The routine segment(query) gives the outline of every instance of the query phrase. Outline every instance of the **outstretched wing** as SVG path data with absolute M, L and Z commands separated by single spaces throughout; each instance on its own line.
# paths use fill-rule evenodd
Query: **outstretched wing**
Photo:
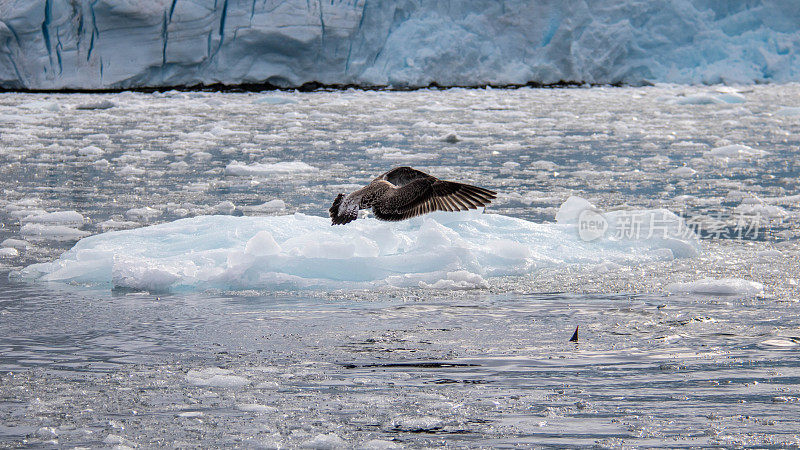
M 430 175 L 418 170 L 406 166 L 395 168 L 379 176 L 378 179 L 382 179 L 387 181 L 398 187 L 402 187 L 415 180 L 428 178 L 432 178 Z
M 404 186 L 395 190 L 391 196 L 378 204 L 373 205 L 373 212 L 378 219 L 392 221 L 403 220 L 437 210 L 444 211 L 464 211 L 488 205 L 496 196 L 496 192 L 470 185 L 440 180 L 430 176 L 425 177 L 410 182 Z
M 342 208 L 342 203 L 344 196 L 340 192 L 329 209 L 329 214 L 332 220 L 332 225 L 342 225 L 351 222 L 357 218 L 358 210 L 357 208 Z

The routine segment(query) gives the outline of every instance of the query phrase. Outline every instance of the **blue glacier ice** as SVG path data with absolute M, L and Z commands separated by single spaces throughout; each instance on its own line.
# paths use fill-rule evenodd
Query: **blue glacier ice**
M 361 0 L 334 1 L 214 0 L 9 0 L 0 3 L 0 87 L 10 88 L 56 89 L 65 88 L 114 88 L 208 84 L 268 83 L 289 88 L 307 83 L 404 86 L 548 83 L 563 81 L 598 83 L 742 83 L 798 80 L 800 72 L 800 2 L 784 0 L 747 1 L 689 0 L 654 2 L 628 0 L 502 1 L 487 0 L 422 2 L 412 0 L 384 2 Z
M 593 207 L 583 199 L 572 197 L 561 208 L 556 223 L 542 224 L 496 214 L 439 212 L 397 223 L 382 222 L 371 218 L 360 219 L 346 226 L 331 227 L 329 219 L 301 214 L 260 217 L 201 216 L 130 230 L 108 232 L 84 238 L 55 261 L 28 266 L 16 276 L 29 280 L 68 282 L 98 286 L 157 291 L 335 288 L 373 288 L 416 287 L 436 289 L 469 289 L 489 287 L 489 277 L 535 274 L 538 269 L 567 266 L 614 267 L 696 255 L 702 250 L 693 232 L 682 232 L 683 220 L 667 210 L 612 211 L 603 215 L 609 224 L 609 232 L 597 239 L 583 240 L 577 228 L 579 212 Z M 610 232 L 621 219 L 635 213 L 642 228 L 637 236 L 620 236 Z

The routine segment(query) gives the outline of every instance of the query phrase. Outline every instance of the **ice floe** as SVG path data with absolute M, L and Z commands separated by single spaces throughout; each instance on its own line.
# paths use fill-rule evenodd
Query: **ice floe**
M 36 223 L 29 223 L 22 226 L 20 230 L 21 235 L 29 239 L 63 241 L 76 240 L 90 235 L 90 233 L 79 229 L 63 225 L 48 225 Z
M 738 278 L 723 278 L 719 279 L 709 278 L 704 278 L 693 282 L 673 283 L 667 285 L 666 289 L 673 293 L 682 293 L 712 295 L 732 295 L 753 296 L 762 294 L 764 290 L 764 285 L 758 282 L 746 280 Z
M 98 286 L 150 290 L 258 289 L 416 287 L 439 289 L 467 289 L 488 287 L 488 277 L 530 274 L 541 268 L 564 265 L 629 264 L 697 255 L 701 248 L 695 236 L 689 229 L 682 229 L 683 221 L 667 210 L 627 210 L 602 213 L 585 200 L 573 196 L 562 207 L 556 224 L 542 224 L 496 214 L 438 212 L 395 224 L 364 218 L 346 226 L 332 227 L 328 218 L 300 214 L 263 217 L 200 216 L 131 230 L 109 232 L 85 238 L 55 261 L 31 265 L 18 274 L 22 279 L 84 283 Z M 642 221 L 636 235 L 618 233 L 619 229 L 630 217 Z M 582 228 L 589 219 L 593 227 L 599 219 L 606 224 L 588 237 Z M 592 211 L 591 217 L 581 211 Z
M 250 383 L 246 378 L 239 376 L 233 375 L 233 371 L 216 367 L 209 368 L 196 370 L 191 370 L 187 373 L 186 378 L 189 383 L 199 386 L 227 388 L 234 388 L 243 386 Z
M 706 153 L 707 156 L 713 157 L 736 158 L 748 158 L 764 156 L 768 154 L 766 151 L 739 144 L 729 145 L 715 148 Z
M 237 161 L 233 161 L 225 167 L 225 173 L 229 175 L 241 176 L 260 175 L 285 174 L 289 174 L 301 172 L 314 172 L 318 170 L 317 168 L 300 161 L 269 163 L 263 163 L 245 164 Z

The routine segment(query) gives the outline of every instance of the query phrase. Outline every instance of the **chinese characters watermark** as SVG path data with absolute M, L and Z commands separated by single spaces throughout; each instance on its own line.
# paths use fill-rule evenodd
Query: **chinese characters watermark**
M 770 219 L 759 214 L 737 214 L 727 220 L 720 214 L 709 216 L 681 217 L 665 210 L 637 210 L 627 211 L 623 210 L 605 213 L 595 209 L 585 209 L 578 216 L 577 228 L 580 238 L 585 241 L 591 241 L 604 237 L 619 240 L 646 240 L 656 238 L 666 239 L 673 238 L 685 240 L 694 238 L 756 240 L 764 237 L 765 225 Z

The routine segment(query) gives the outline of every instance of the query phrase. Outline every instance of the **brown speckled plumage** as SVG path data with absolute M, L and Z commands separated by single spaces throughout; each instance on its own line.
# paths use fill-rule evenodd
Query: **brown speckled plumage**
M 410 167 L 398 167 L 387 172 L 373 180 L 369 185 L 346 196 L 339 194 L 329 210 L 333 225 L 349 223 L 357 218 L 359 209 L 371 208 L 377 219 L 390 221 L 403 220 L 437 210 L 444 211 L 464 211 L 488 205 L 496 196 L 496 192 L 475 186 L 455 182 L 445 181 Z

